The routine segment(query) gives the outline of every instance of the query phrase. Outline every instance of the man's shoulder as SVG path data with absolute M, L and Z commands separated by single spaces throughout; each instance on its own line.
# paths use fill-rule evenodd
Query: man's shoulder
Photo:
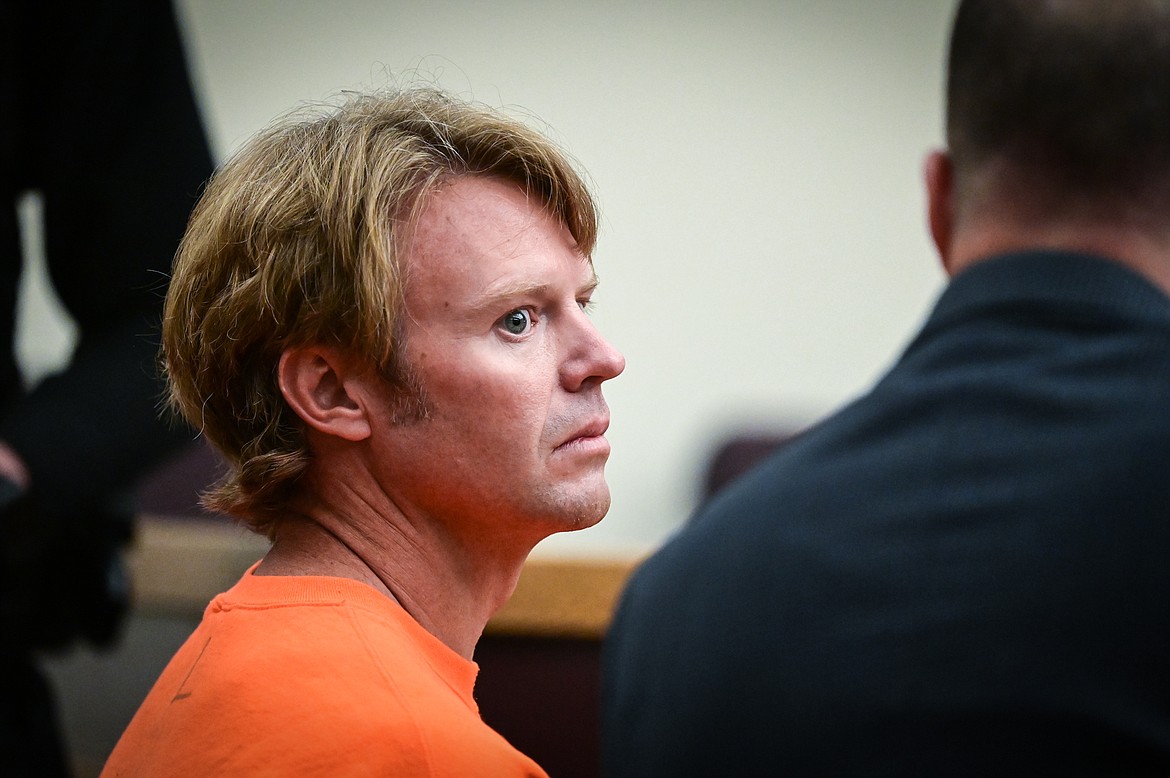
M 228 608 L 214 608 L 172 660 L 120 742 L 116 765 L 152 765 L 157 755 L 184 755 L 186 775 L 199 773 L 198 765 L 230 766 L 242 774 L 253 764 L 269 771 L 274 763 L 286 774 L 314 774 L 342 760 L 358 774 L 428 774 L 438 731 L 444 725 L 464 732 L 479 721 L 468 701 L 432 664 L 426 652 L 392 614 L 323 597 L 310 604 L 296 599 L 275 601 L 263 609 L 255 600 L 227 600 Z
M 626 588 L 623 600 L 643 600 L 654 603 L 685 604 L 727 595 L 720 588 L 743 580 L 746 573 L 760 561 L 766 566 L 777 530 L 792 531 L 797 514 L 785 518 L 788 497 L 805 491 L 815 476 L 815 469 L 810 458 L 822 444 L 818 439 L 825 433 L 817 429 L 788 442 L 707 500 L 636 570 Z M 823 423 L 831 428 L 839 424 L 835 416 Z

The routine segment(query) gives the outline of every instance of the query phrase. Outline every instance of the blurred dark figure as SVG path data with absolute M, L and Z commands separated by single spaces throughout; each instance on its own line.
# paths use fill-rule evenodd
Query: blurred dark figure
M 67 3 L 7 0 L 0 5 L 0 85 L 6 106 L 0 126 L 0 176 L 7 205 L 0 223 L 0 532 L 0 774 L 50 776 L 68 773 L 49 686 L 35 663 L 35 652 L 66 648 L 82 639 L 100 647 L 114 639 L 128 596 L 118 553 L 131 533 L 132 507 L 119 498 L 143 470 L 190 437 L 158 420 L 160 389 L 156 366 L 158 319 L 171 261 L 201 184 L 211 174 L 211 157 L 193 96 L 172 6 L 163 0 Z M 77 324 L 79 339 L 68 369 L 26 389 L 14 359 L 13 336 L 22 254 L 15 201 L 31 190 L 42 195 L 45 254 L 55 291 Z
M 928 155 L 925 173 L 931 233 L 951 282 L 897 364 L 862 398 L 794 440 L 709 502 L 685 529 L 633 576 L 611 630 L 604 660 L 604 771 L 610 776 L 1170 776 L 1170 292 L 1170 2 L 1160 0 L 961 0 L 950 43 L 946 150 Z

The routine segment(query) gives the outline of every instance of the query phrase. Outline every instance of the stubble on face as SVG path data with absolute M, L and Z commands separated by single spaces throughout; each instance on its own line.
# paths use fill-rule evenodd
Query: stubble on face
M 413 364 L 407 357 L 404 337 L 399 334 L 395 357 L 388 369 L 384 370 L 382 376 L 388 385 L 390 422 L 395 426 L 404 427 L 418 424 L 432 417 L 433 408 L 424 384 Z

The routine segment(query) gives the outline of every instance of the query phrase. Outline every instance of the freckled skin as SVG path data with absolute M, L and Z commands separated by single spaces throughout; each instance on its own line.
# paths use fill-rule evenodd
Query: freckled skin
M 409 256 L 411 282 L 406 291 L 405 353 L 424 388 L 430 412 L 427 419 L 396 426 L 388 411 L 374 414 L 373 423 L 383 429 L 371 437 L 373 467 L 383 489 L 408 513 L 444 523 L 458 534 L 522 537 L 534 542 L 554 532 L 591 526 L 603 517 L 611 501 L 603 470 L 610 449 L 602 434 L 610 416 L 600 386 L 624 370 L 624 358 L 598 333 L 583 308 L 595 286 L 592 264 L 577 251 L 569 230 L 531 202 L 517 186 L 491 178 L 467 177 L 454 180 L 430 200 L 421 216 Z

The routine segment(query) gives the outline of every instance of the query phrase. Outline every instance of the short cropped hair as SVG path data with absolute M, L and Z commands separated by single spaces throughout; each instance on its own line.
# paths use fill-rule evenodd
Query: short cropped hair
M 587 187 L 567 156 L 540 133 L 502 113 L 426 87 L 351 98 L 338 107 L 285 118 L 250 141 L 212 176 L 192 216 L 175 261 L 165 306 L 162 359 L 172 405 L 225 456 L 229 471 L 224 480 L 203 496 L 206 507 L 242 518 L 254 531 L 271 536 L 310 462 L 303 423 L 284 401 L 276 379 L 279 357 L 287 348 L 322 343 L 340 348 L 400 386 L 410 369 L 400 363 L 406 251 L 412 228 L 429 195 L 455 176 L 484 175 L 514 182 L 567 226 L 583 255 L 590 257 L 597 233 L 597 210 Z
M 1026 176 L 1027 185 L 1066 195 L 1108 199 L 1127 204 L 1148 199 L 1156 210 L 1170 204 L 1170 0 L 963 0 L 957 10 L 950 43 L 947 91 L 947 141 L 954 166 L 960 200 L 969 193 L 967 186 L 980 169 L 994 161 Z

